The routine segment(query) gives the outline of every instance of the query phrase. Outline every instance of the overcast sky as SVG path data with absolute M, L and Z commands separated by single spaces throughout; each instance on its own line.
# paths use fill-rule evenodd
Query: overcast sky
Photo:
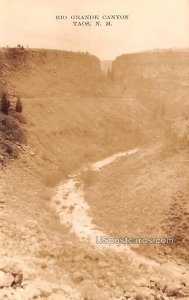
M 87 51 L 98 56 L 100 59 L 113 59 L 118 55 L 123 53 L 134 52 L 156 48 L 189 47 L 189 0 L 0 0 L 0 46 L 13 46 L 19 43 L 29 47 L 44 48 L 52 48 L 77 51 Z M 79 15 L 90 14 L 109 15 L 107 14 L 129 15 L 129 20 L 114 21 L 112 26 L 90 27 L 83 27 L 73 26 L 72 21 L 56 21 L 56 15 Z

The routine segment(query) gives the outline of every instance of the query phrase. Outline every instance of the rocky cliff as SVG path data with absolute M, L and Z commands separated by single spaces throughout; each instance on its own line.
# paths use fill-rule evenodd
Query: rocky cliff
M 19 93 L 24 96 L 47 95 L 62 95 L 60 94 L 68 95 L 72 94 L 88 95 L 93 95 L 97 96 L 102 95 L 111 94 L 112 91 L 111 86 L 108 86 L 107 80 L 101 71 L 100 60 L 96 57 L 88 53 L 72 52 L 54 50 L 24 49 L 13 48 L 11 49 L 2 49 L 0 52 L 0 85 L 5 87 L 8 83 L 8 88 L 14 88 Z
M 189 101 L 188 97 L 189 85 L 188 79 L 189 73 L 189 50 L 158 50 L 156 51 L 152 51 L 140 53 L 126 54 L 119 56 L 113 63 L 111 75 L 112 80 L 117 83 L 122 87 L 124 93 L 129 94 L 133 96 L 147 107 L 154 111 L 154 114 L 160 111 L 167 116 L 172 117 L 178 117 L 189 109 Z

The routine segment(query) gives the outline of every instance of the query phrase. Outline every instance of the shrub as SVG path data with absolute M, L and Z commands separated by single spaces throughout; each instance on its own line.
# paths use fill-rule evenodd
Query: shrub
M 16 112 L 17 112 L 21 113 L 23 108 L 22 107 L 22 103 L 20 97 L 17 97 L 16 106 Z
M 10 102 L 7 97 L 7 93 L 5 91 L 2 93 L 1 100 L 1 110 L 4 114 L 8 114 L 8 111 L 10 106 Z
M 26 138 L 24 133 L 21 127 L 20 126 L 18 121 L 8 116 L 7 116 L 5 120 L 4 119 L 2 124 L 0 124 L 0 131 L 4 133 L 8 138 L 9 140 L 14 141 L 21 143 L 25 143 L 26 142 Z

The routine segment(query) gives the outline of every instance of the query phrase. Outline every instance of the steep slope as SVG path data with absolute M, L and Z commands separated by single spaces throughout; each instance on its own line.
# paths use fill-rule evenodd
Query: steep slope
M 111 76 L 114 82 L 115 82 L 121 85 L 124 92 L 131 95 L 153 111 L 155 117 L 159 118 L 159 111 L 162 116 L 166 116 L 172 118 L 176 118 L 184 114 L 188 115 L 189 105 L 188 95 L 189 89 L 188 75 L 189 75 L 189 50 L 157 50 L 147 52 L 130 54 L 126 54 L 118 57 L 113 63 Z
M 142 133 L 147 128 L 151 118 L 148 110 L 131 98 L 121 97 L 119 89 L 116 88 L 102 72 L 100 68 L 100 61 L 95 57 L 90 54 L 66 52 L 62 51 L 7 49 L 3 49 L 0 56 L 1 62 L 1 71 L 3 75 L 1 79 L 2 86 L 6 87 L 12 94 L 19 94 L 22 98 L 24 110 L 24 114 L 28 120 L 28 144 L 35 156 L 34 163 L 44 181 L 48 184 L 54 184 L 85 162 L 99 158 L 108 154 L 123 150 L 143 141 L 149 137 L 145 132 L 146 138 Z M 87 144 L 87 148 L 82 146 Z
M 113 90 L 110 85 L 108 85 L 100 67 L 100 60 L 95 56 L 85 53 L 81 53 L 52 50 L 43 50 L 10 48 L 11 49 L 2 49 L 0 53 L 0 58 L 1 66 L 0 64 L 1 83 L 10 86 L 11 85 L 16 88 L 16 91 L 22 95 L 29 97 L 38 95 L 39 96 L 68 95 L 74 95 L 72 94 L 103 96 L 112 94 Z

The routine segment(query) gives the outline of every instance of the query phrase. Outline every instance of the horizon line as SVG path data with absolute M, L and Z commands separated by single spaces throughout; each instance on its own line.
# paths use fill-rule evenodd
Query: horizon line
M 54 48 L 30 47 L 29 45 L 25 46 L 21 44 L 18 43 L 16 46 L 10 46 L 8 45 L 4 46 L 0 46 L 0 49 L 6 49 L 13 48 L 17 48 L 19 44 L 20 45 L 23 46 L 25 50 L 40 50 L 57 51 L 77 53 L 81 53 L 88 54 L 94 56 L 100 60 L 101 61 L 113 61 L 117 58 L 123 55 L 132 54 L 139 54 L 151 52 L 172 51 L 189 51 L 189 48 L 187 47 L 181 47 L 163 48 L 155 48 L 136 51 L 129 52 L 125 52 L 118 55 L 113 58 L 101 58 L 95 54 L 88 51 L 80 50 L 66 50 L 58 48 Z

